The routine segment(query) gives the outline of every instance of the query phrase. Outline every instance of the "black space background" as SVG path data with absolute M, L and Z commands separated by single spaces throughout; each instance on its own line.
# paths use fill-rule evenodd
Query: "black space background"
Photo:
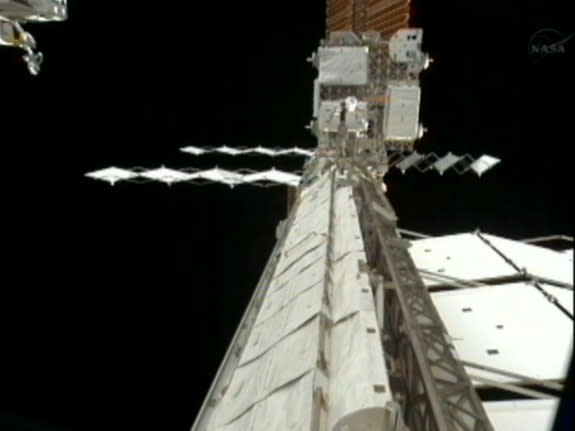
M 122 2 L 71 1 L 69 22 L 30 26 L 46 58 L 41 76 L 30 78 L 16 51 L 0 50 L 0 142 L 2 150 L 2 274 L 0 325 L 0 430 L 189 430 L 273 246 L 276 225 L 286 212 L 286 190 L 280 187 L 268 189 L 214 185 L 204 187 L 120 184 L 113 187 L 84 178 L 83 173 L 110 166 L 237 167 L 296 169 L 298 160 L 194 158 L 178 152 L 181 146 L 314 146 L 314 141 L 304 128 L 311 116 L 313 68 L 304 60 L 313 52 L 324 33 L 324 2 L 320 0 L 277 2 L 254 0 L 247 2 L 182 2 Z M 556 233 L 572 234 L 573 63 L 575 44 L 568 42 L 565 55 L 546 58 L 534 65 L 528 54 L 528 40 L 539 29 L 551 27 L 570 35 L 568 1 L 487 2 L 434 1 L 418 6 L 412 25 L 424 27 L 424 48 L 436 61 L 423 77 L 422 121 L 429 129 L 419 151 L 489 154 L 502 158 L 502 163 L 484 177 L 411 173 L 390 176 L 390 195 L 403 227 L 436 235 L 479 229 L 514 239 Z

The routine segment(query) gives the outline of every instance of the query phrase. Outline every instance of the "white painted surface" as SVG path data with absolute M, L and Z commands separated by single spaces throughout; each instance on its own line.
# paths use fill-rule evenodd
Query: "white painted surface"
M 313 372 L 309 372 L 297 380 L 279 389 L 273 394 L 254 406 L 233 422 L 218 428 L 218 431 L 241 431 L 274 430 L 301 430 L 308 429 L 312 419 Z
M 551 431 L 558 406 L 558 401 L 554 400 L 519 400 L 521 401 L 485 402 L 483 404 L 495 431 Z
M 113 185 L 117 182 L 136 179 L 143 179 L 163 182 L 169 184 L 181 182 L 199 182 L 208 181 L 226 184 L 232 186 L 244 184 L 256 185 L 270 183 L 282 184 L 295 187 L 299 185 L 301 178 L 299 175 L 274 169 L 246 174 L 217 168 L 192 172 L 190 173 L 162 167 L 162 168 L 143 171 L 134 171 L 112 167 L 92 172 L 86 174 L 87 177 L 108 182 Z
M 359 272 L 359 261 L 366 261 L 362 238 L 356 211 L 349 188 L 341 188 L 336 193 L 337 214 L 335 221 L 337 234 L 334 243 L 334 257 L 335 263 L 333 269 L 334 288 L 331 293 L 331 301 L 332 305 L 331 314 L 334 322 L 338 322 L 342 319 L 362 309 L 362 301 L 368 301 L 368 310 L 373 313 L 373 301 L 367 275 Z M 368 296 L 363 290 L 368 289 Z
M 491 169 L 500 162 L 500 159 L 487 155 L 483 155 L 472 163 L 469 167 L 473 170 L 480 176 L 487 171 Z
M 318 79 L 319 83 L 325 85 L 344 85 L 359 86 L 368 84 L 369 60 L 369 49 L 366 47 L 319 47 L 318 52 L 319 74 Z
M 360 271 L 359 262 L 366 259 L 351 190 L 345 187 L 337 189 L 334 199 L 335 209 L 332 256 L 328 258 L 331 180 L 326 176 L 306 188 L 299 196 L 295 221 L 288 229 L 285 245 L 247 342 L 228 387 L 210 419 L 208 431 L 289 431 L 310 429 L 314 416 L 314 392 L 321 389 L 324 398 L 323 425 L 327 431 L 342 431 L 348 429 L 376 430 L 383 422 L 391 423 L 393 414 L 386 406 L 392 400 L 368 277 Z M 432 297 L 462 359 L 541 379 L 563 379 L 571 352 L 573 332 L 571 321 L 550 303 L 531 284 L 513 284 L 433 293 Z M 465 279 L 470 273 L 478 278 L 493 278 L 514 273 L 496 254 L 495 270 L 489 267 L 488 255 L 493 252 L 468 235 L 435 244 L 459 259 L 450 270 L 464 272 L 458 276 Z M 545 431 L 554 410 L 547 404 L 505 403 L 484 403 L 497 431 L 512 430 Z M 563 269 L 568 254 L 514 246 L 489 236 L 522 262 L 548 259 Z M 545 289 L 572 311 L 573 290 L 544 285 Z M 513 379 L 478 370 L 467 369 L 470 373 L 506 382 Z M 461 240 L 466 244 L 461 253 L 455 251 Z M 472 261 L 466 265 L 461 255 Z M 487 269 L 480 270 L 475 267 L 487 265 Z M 487 350 L 497 350 L 497 354 L 489 354 Z
M 516 275 L 517 271 L 505 261 L 476 235 L 472 233 L 454 235 L 414 240 L 409 251 L 418 268 L 465 280 L 476 280 L 489 279 Z M 491 235 L 483 234 L 483 236 L 521 268 L 526 268 L 527 272 L 541 278 L 573 285 L 573 258 L 572 254 L 554 251 L 541 247 L 497 237 Z M 423 278 L 428 286 L 437 286 L 438 282 Z
M 421 90 L 418 86 L 396 85 L 389 85 L 386 91 L 386 95 L 389 100 L 384 109 L 384 129 L 383 131 L 385 139 L 394 140 L 407 141 L 417 139 L 419 128 L 419 110 L 420 104 Z
M 180 149 L 180 151 L 197 156 L 213 153 L 218 153 L 233 156 L 249 154 L 260 154 L 272 157 L 287 155 L 294 155 L 310 157 L 314 154 L 315 151 L 297 147 L 289 148 L 267 148 L 259 146 L 251 148 L 247 147 L 229 147 L 225 146 L 208 148 L 204 147 L 187 146 Z
M 383 354 L 368 277 L 359 271 L 358 261 L 366 260 L 355 206 L 353 202 L 350 188 L 341 188 L 336 193 L 336 206 L 334 251 L 333 286 L 330 297 L 332 318 L 334 325 L 329 333 L 329 393 L 330 407 L 328 411 L 328 430 L 344 430 L 349 417 L 354 414 L 360 414 L 363 428 L 346 428 L 351 430 L 355 429 L 376 430 L 375 421 L 372 428 L 368 428 L 375 410 L 383 421 L 386 411 L 385 404 L 392 399 L 389 387 L 387 372 L 384 365 Z M 384 425 L 380 422 L 377 429 Z
M 458 354 L 461 359 L 540 379 L 565 379 L 571 355 L 573 342 L 573 330 L 572 321 L 530 284 L 522 283 L 432 293 L 432 298 L 451 337 Z M 573 290 L 544 285 L 544 289 L 555 297 L 568 309 L 573 313 Z M 511 378 L 467 367 L 468 373 L 503 382 L 517 381 Z M 489 354 L 487 350 L 497 350 L 496 354 Z
M 295 220 L 288 232 L 284 248 L 249 337 L 228 387 L 210 419 L 208 431 L 280 431 L 309 430 L 312 424 L 315 389 L 320 388 L 326 401 L 323 416 L 325 429 L 331 431 L 345 430 L 348 425 L 368 430 L 392 421 L 393 412 L 385 407 L 392 400 L 375 314 L 373 300 L 366 274 L 360 273 L 358 262 L 366 258 L 350 188 L 339 188 L 335 195 L 335 212 L 332 254 L 330 258 L 332 271 L 327 273 L 331 181 L 328 175 L 301 192 Z M 326 373 L 321 363 L 328 365 Z

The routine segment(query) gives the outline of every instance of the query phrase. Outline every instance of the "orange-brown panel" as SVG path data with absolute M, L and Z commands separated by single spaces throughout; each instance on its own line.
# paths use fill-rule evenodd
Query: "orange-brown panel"
M 333 19 L 329 21 L 331 31 L 341 31 L 348 30 L 352 21 L 352 15 L 343 13 L 333 17 Z
M 409 21 L 410 0 L 389 0 L 385 1 L 371 1 L 368 10 L 368 20 L 366 30 L 382 32 L 387 35 L 391 35 L 400 28 L 408 27 Z
M 349 0 L 345 1 L 338 1 L 332 2 L 328 8 L 328 13 L 330 16 L 333 14 L 341 13 L 343 11 L 347 11 L 351 12 L 353 9 L 353 2 Z
M 354 3 L 354 0 L 332 0 L 329 5 L 328 8 L 331 10 L 339 10 L 352 7 Z
M 353 10 L 354 0 L 328 0 L 328 31 L 343 31 L 353 28 Z
M 390 22 L 383 25 L 375 25 L 372 27 L 373 29 L 378 28 L 385 28 L 386 30 L 382 33 L 387 36 L 391 36 L 392 35 L 397 31 L 403 28 L 408 28 L 408 19 L 407 17 L 400 20 L 399 19 L 395 22 Z
M 376 16 L 368 20 L 367 24 L 370 30 L 384 31 L 383 26 L 388 23 L 396 22 L 400 19 L 404 20 L 406 23 L 409 19 L 409 10 L 405 10 L 401 11 L 397 11 L 396 13 L 388 15 L 384 15 Z
M 353 15 L 353 12 L 349 10 L 343 10 L 336 13 L 332 14 L 330 18 L 330 21 L 337 21 L 341 19 L 352 19 Z
M 371 16 L 369 20 L 368 19 L 367 29 L 370 30 L 382 32 L 389 35 L 400 28 L 408 27 L 409 19 L 409 7 L 405 7 L 386 14 L 380 14 Z
M 359 33 L 367 31 L 377 31 L 386 35 L 390 35 L 400 28 L 404 28 L 409 26 L 409 20 L 410 0 L 328 0 L 328 8 L 327 25 L 328 31 L 354 31 Z
M 402 9 L 409 9 L 409 0 L 396 0 L 389 3 L 379 3 L 367 6 L 368 13 L 370 17 L 375 17 L 373 16 L 392 14 L 396 11 Z

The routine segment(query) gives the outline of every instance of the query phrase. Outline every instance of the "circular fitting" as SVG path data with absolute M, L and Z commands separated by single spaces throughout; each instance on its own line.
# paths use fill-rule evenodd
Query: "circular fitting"
M 353 112 L 357 109 L 358 103 L 358 101 L 356 97 L 350 96 L 345 99 L 345 105 L 348 112 Z

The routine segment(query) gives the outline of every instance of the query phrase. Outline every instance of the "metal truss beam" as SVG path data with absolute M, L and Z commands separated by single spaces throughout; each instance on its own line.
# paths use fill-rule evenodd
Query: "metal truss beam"
M 573 237 L 565 235 L 548 235 L 550 236 L 545 236 L 533 238 L 530 238 L 521 240 L 521 242 L 529 244 L 535 244 L 543 242 L 554 241 L 559 241 L 559 240 L 567 242 L 573 243 L 574 241 Z
M 561 391 L 565 388 L 563 385 L 559 383 L 535 378 L 512 372 L 476 363 L 468 361 L 461 361 L 463 365 L 473 368 L 479 369 L 485 371 L 491 372 L 495 374 L 499 374 L 505 376 L 520 379 L 519 383 L 524 384 L 532 384 L 554 390 Z
M 529 389 L 521 387 L 517 385 L 499 382 L 495 380 L 475 375 L 469 375 L 474 380 L 485 384 L 488 386 L 494 387 L 533 398 L 538 399 L 555 399 L 556 397 L 542 392 Z
M 403 236 L 410 236 L 416 238 L 424 239 L 428 238 L 432 238 L 432 236 L 418 232 L 412 231 L 413 230 L 402 229 L 398 229 L 399 233 Z
M 368 258 L 368 264 L 379 272 L 383 279 L 383 283 L 391 288 L 385 296 L 385 312 L 384 335 L 391 346 L 388 350 L 394 358 L 396 375 L 400 378 L 396 390 L 402 392 L 401 397 L 406 423 L 410 429 L 420 431 L 493 431 L 492 426 L 470 379 L 461 363 L 456 357 L 445 328 L 426 288 L 407 250 L 407 242 L 397 236 L 395 214 L 380 185 L 373 181 L 362 180 L 355 191 Z

